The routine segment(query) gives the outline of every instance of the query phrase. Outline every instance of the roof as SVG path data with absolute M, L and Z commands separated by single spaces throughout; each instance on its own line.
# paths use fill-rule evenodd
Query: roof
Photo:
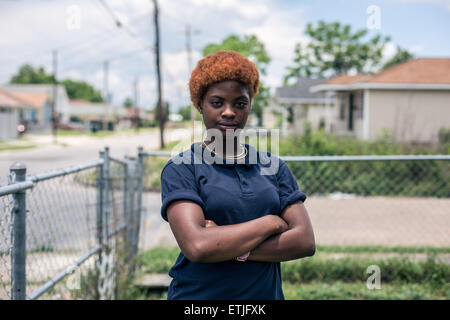
M 0 91 L 0 107 L 21 107 L 23 103 L 18 99 L 11 95 L 1 90 Z
M 304 98 L 308 99 L 313 98 L 322 98 L 322 95 L 317 93 L 312 93 L 309 89 L 313 86 L 323 82 L 326 79 L 314 79 L 298 77 L 296 85 L 292 86 L 281 87 L 276 89 L 276 93 L 277 97 L 282 98 Z
M 24 97 L 19 94 L 3 91 L 5 90 L 0 90 L 0 106 L 2 107 L 23 108 L 28 108 L 39 107 L 39 106 L 32 103 L 30 97 Z
M 46 94 L 50 102 L 53 98 L 53 92 L 54 86 L 51 84 L 8 84 L 0 86 L 1 89 L 7 92 L 16 94 L 17 93 L 41 94 Z M 67 93 L 64 85 L 59 84 L 56 86 L 57 90 L 57 95 L 58 99 L 64 99 L 64 101 L 68 101 Z
M 338 76 L 311 88 L 312 92 L 317 92 L 327 90 L 373 89 L 419 89 L 450 90 L 450 58 L 416 58 L 393 66 L 374 75 L 360 74 L 352 76 L 348 75 L 342 75 Z
M 45 93 L 35 93 L 15 92 L 10 92 L 10 94 L 18 98 L 26 103 L 31 106 L 39 108 L 43 107 L 48 100 L 49 99 L 49 95 Z
M 450 58 L 417 58 L 391 67 L 371 77 L 367 82 L 376 83 L 411 83 L 434 84 L 450 84 Z
M 335 84 L 339 85 L 350 84 L 356 82 L 357 82 L 370 78 L 370 75 L 362 74 L 352 75 L 344 74 L 335 77 L 329 80 L 322 83 L 323 84 Z

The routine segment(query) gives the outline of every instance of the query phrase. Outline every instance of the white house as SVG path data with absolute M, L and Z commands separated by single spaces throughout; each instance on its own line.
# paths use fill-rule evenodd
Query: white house
M 2 90 L 26 100 L 30 100 L 31 104 L 39 104 L 41 109 L 39 117 L 41 126 L 50 126 L 51 122 L 51 106 L 53 102 L 54 92 L 54 87 L 50 84 L 7 84 L 0 87 Z M 56 92 L 55 111 L 57 114 L 60 122 L 69 122 L 69 101 L 65 87 L 62 85 L 56 85 Z
M 374 75 L 359 74 L 354 76 L 342 75 L 316 85 L 311 88 L 312 93 L 327 93 L 334 96 L 333 111 L 326 124 L 329 129 L 339 135 L 351 136 L 360 139 L 375 139 L 377 135 L 386 130 L 390 131 L 396 141 L 402 142 L 425 143 L 436 143 L 438 139 L 438 130 L 443 127 L 450 128 L 450 58 L 417 58 L 394 66 Z
M 36 121 L 39 109 L 35 106 L 28 103 L 15 96 L 4 91 L 0 89 L 0 141 L 8 140 L 12 139 L 17 138 L 18 134 L 18 124 L 31 124 Z

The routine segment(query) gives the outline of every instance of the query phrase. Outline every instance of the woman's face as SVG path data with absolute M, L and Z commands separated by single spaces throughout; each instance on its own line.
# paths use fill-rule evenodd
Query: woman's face
M 228 80 L 211 85 L 207 90 L 201 102 L 201 107 L 203 119 L 206 129 L 219 129 L 223 136 L 225 136 L 227 128 L 229 130 L 243 129 L 245 127 L 249 113 L 251 109 L 251 101 L 249 91 L 244 85 L 237 81 L 232 80 Z

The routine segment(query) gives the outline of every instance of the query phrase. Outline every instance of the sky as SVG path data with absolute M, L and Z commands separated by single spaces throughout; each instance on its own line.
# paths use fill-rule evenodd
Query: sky
M 316 23 L 321 20 L 351 25 L 352 30 L 368 29 L 368 37 L 378 34 L 391 37 L 391 42 L 386 46 L 384 54 L 386 60 L 395 54 L 396 45 L 406 48 L 417 57 L 450 57 L 450 0 L 226 0 L 159 0 L 163 89 L 163 99 L 169 102 L 172 113 L 190 103 L 188 85 L 190 71 L 186 46 L 186 25 L 191 27 L 192 67 L 202 58 L 202 50 L 208 43 L 219 43 L 232 33 L 241 36 L 254 34 L 263 42 L 271 60 L 263 80 L 273 90 L 281 85 L 287 68 L 292 62 L 295 45 L 299 42 L 306 43 L 310 40 L 303 33 L 308 22 Z M 43 66 L 48 73 L 52 72 L 52 52 L 57 49 L 57 79 L 62 80 L 68 78 L 87 81 L 99 90 L 104 91 L 104 62 L 108 60 L 108 91 L 111 95 L 113 104 L 121 105 L 126 97 L 133 97 L 136 88 L 139 106 L 148 109 L 154 107 L 156 100 L 156 80 L 154 47 L 155 37 L 152 0 L 0 0 L 0 84 L 6 84 L 22 64 L 29 63 L 35 67 Z M 123 27 L 117 27 L 114 20 L 119 20 Z

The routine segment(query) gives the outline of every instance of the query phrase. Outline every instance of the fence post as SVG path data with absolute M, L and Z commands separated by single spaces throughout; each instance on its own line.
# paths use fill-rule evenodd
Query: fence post
M 138 251 L 139 243 L 140 231 L 141 217 L 142 207 L 143 177 L 144 173 L 143 166 L 143 157 L 144 159 L 143 151 L 143 147 L 138 147 L 138 153 L 136 170 L 137 172 L 137 206 L 136 210 L 135 239 L 134 243 L 133 252 L 134 256 L 136 256 Z
M 128 164 L 127 161 L 123 167 L 123 223 L 127 224 L 128 222 L 128 215 L 129 217 L 128 210 L 128 192 L 129 178 L 128 176 L 129 172 L 128 168 Z M 124 235 L 124 241 L 125 245 L 127 245 L 128 237 L 128 226 L 123 233 Z
M 26 300 L 26 191 L 24 190 L 13 193 L 14 204 L 12 212 L 12 220 L 11 237 L 12 243 L 11 266 L 11 280 L 12 284 L 11 289 L 11 296 L 12 300 Z M 26 180 L 26 166 L 21 163 L 15 163 L 10 167 L 10 171 L 12 183 L 18 182 L 22 182 Z
M 110 224 L 110 214 L 111 210 L 110 195 L 110 168 L 109 151 L 109 147 L 105 147 L 105 150 L 103 154 L 104 158 L 104 164 L 103 168 L 104 172 L 103 174 L 104 186 L 103 192 L 104 190 L 104 216 L 106 244 L 106 252 L 109 253 L 109 249 L 110 241 L 109 242 L 110 234 L 109 230 Z
M 98 254 L 98 261 L 100 265 L 102 262 L 103 240 L 103 198 L 104 180 L 103 178 L 105 162 L 100 167 L 98 171 L 97 182 L 97 236 L 97 240 L 99 249 Z M 99 154 L 101 159 L 104 159 L 104 151 L 100 151 Z
M 135 230 L 134 226 L 135 216 L 135 203 L 134 199 L 135 193 L 135 159 L 132 157 L 127 157 L 128 167 L 128 183 L 129 181 L 127 199 L 128 204 L 127 223 L 127 246 L 128 256 L 127 260 L 128 266 L 128 276 L 130 280 L 134 273 L 134 268 L 135 266 L 133 252 L 133 242 Z

